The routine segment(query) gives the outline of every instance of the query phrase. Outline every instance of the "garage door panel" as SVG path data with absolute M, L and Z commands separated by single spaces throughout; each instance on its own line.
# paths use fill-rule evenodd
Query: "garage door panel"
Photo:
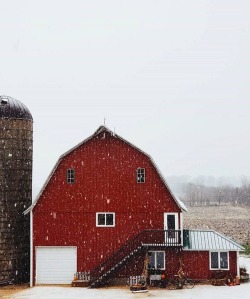
M 69 284 L 71 283 L 77 268 L 77 247 L 36 247 L 36 284 Z

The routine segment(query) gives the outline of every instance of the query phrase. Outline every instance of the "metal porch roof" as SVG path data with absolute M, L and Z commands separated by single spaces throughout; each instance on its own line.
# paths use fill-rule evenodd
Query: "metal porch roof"
M 183 249 L 186 250 L 215 250 L 222 251 L 220 250 L 233 251 L 243 251 L 244 249 L 240 244 L 233 240 L 215 231 L 211 230 L 184 230 L 183 233 Z

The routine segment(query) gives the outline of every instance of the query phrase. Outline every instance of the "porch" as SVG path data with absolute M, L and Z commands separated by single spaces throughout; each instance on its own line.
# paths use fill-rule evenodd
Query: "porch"
M 142 246 L 150 247 L 151 246 L 167 246 L 165 247 L 172 246 L 183 246 L 183 231 L 181 230 L 158 230 L 154 229 L 156 230 L 143 230 L 139 238 Z

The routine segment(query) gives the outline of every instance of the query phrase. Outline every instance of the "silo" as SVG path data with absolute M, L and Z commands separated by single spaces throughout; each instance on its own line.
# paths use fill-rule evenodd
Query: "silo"
M 23 212 L 32 204 L 32 173 L 33 139 L 33 122 L 32 115 L 24 104 L 17 100 L 7 96 L 0 96 L 0 283 L 13 281 L 15 283 L 25 282 L 29 280 L 29 252 L 30 244 L 29 239 L 30 235 L 29 220 L 29 216 L 24 216 Z

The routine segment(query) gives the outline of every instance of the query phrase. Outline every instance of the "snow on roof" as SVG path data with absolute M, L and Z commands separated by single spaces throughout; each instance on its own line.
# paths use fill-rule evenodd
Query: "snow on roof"
M 188 211 L 183 202 L 176 198 L 170 189 L 165 180 L 162 174 L 156 165 L 154 161 L 151 156 L 146 153 L 133 144 L 124 139 L 112 131 L 106 126 L 105 125 L 101 125 L 94 133 L 94 134 L 90 136 L 86 139 L 72 148 L 68 151 L 61 155 L 57 162 L 46 181 L 34 202 L 32 204 L 24 213 L 25 214 L 29 213 L 33 208 L 36 204 L 46 187 L 52 176 L 63 158 L 95 136 L 96 136 L 103 132 L 108 132 L 117 138 L 128 144 L 148 157 L 151 162 L 152 163 L 163 182 L 166 187 L 174 199 L 179 208 L 184 211 Z
M 182 210 L 187 212 L 188 210 L 185 204 L 183 204 L 185 203 L 180 200 L 181 199 L 175 198 L 177 202 L 178 202 L 180 207 L 181 207 Z
M 242 246 L 235 241 L 215 231 L 211 230 L 184 230 L 183 233 L 183 238 L 184 240 L 183 245 L 183 249 L 186 250 L 216 250 L 221 251 L 219 250 L 236 251 L 243 251 L 244 249 Z

